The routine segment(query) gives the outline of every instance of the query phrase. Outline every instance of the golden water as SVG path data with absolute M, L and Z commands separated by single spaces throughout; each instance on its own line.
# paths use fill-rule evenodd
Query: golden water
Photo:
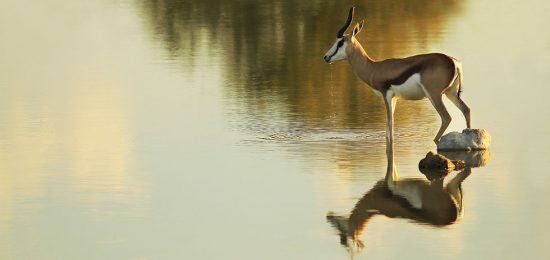
M 307 259 L 390 258 L 548 258 L 549 164 L 550 104 L 546 100 L 550 51 L 550 35 L 546 29 L 550 4 L 538 1 L 377 1 L 257 1 L 247 0 L 159 1 L 25 1 L 3 0 L 0 14 L 0 259 Z M 451 225 L 435 226 L 404 218 L 373 217 L 360 235 L 365 247 L 358 252 L 341 246 L 338 231 L 325 220 L 328 213 L 347 216 L 359 200 L 385 175 L 385 116 L 382 101 L 352 73 L 346 61 L 328 65 L 321 58 L 333 42 L 351 4 L 357 6 L 356 18 L 366 18 L 366 26 L 358 38 L 372 57 L 378 59 L 441 51 L 461 60 L 465 71 L 463 98 L 472 109 L 472 127 L 488 129 L 494 140 L 488 165 L 474 169 L 463 183 L 463 217 Z M 432 141 L 441 121 L 426 99 L 418 102 L 398 102 L 396 114 L 396 162 L 400 177 L 423 178 L 416 165 L 434 145 Z M 461 113 L 447 101 L 453 120 L 450 131 L 466 127 Z

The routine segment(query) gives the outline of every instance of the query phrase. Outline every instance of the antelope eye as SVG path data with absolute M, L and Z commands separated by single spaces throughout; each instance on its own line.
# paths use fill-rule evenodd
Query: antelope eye
M 338 48 L 342 46 L 344 42 L 343 38 L 342 40 L 339 41 L 337 45 Z

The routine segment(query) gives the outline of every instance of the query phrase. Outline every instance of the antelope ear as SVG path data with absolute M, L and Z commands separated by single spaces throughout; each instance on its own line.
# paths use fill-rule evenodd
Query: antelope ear
M 362 29 L 364 25 L 364 20 L 360 20 L 362 21 L 360 22 L 359 23 L 355 25 L 352 35 L 354 36 L 358 34 Z

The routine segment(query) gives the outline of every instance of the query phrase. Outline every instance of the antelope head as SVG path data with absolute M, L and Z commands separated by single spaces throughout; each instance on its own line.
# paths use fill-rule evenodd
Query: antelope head
M 351 7 L 349 11 L 348 17 L 343 27 L 338 31 L 336 41 L 324 56 L 324 60 L 329 63 L 341 60 L 347 59 L 347 51 L 348 47 L 351 43 L 352 38 L 360 32 L 364 24 L 364 20 L 357 24 L 355 26 L 352 34 L 344 34 L 349 27 L 352 21 L 354 12 L 354 7 Z

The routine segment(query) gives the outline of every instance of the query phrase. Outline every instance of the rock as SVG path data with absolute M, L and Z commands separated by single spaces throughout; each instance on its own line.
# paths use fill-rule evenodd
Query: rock
M 426 157 L 419 161 L 419 168 L 422 173 L 430 180 L 439 179 L 444 177 L 455 169 L 455 164 L 450 160 L 444 156 L 439 154 L 435 154 L 431 151 L 426 154 Z
M 486 165 L 489 163 L 491 156 L 490 150 L 481 150 L 477 151 L 440 151 L 439 153 L 444 156 L 454 161 L 459 161 L 461 160 L 465 162 L 465 166 L 473 168 L 476 167 L 481 167 Z M 459 168 L 458 166 L 454 168 Z
M 437 146 L 438 151 L 456 151 L 460 150 L 464 151 L 477 150 L 484 150 L 489 148 L 491 141 L 491 137 L 487 131 L 483 129 L 464 129 L 462 133 L 456 132 L 451 132 L 441 137 L 440 141 Z

